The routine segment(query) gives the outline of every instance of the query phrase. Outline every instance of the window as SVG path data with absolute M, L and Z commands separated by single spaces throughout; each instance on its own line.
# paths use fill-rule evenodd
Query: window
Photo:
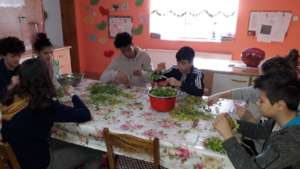
M 1 0 L 0 3 L 0 7 L 21 7 L 25 5 L 25 4 L 24 0 Z
M 216 41 L 220 40 L 225 37 L 234 37 L 236 29 L 237 18 L 238 8 L 238 0 L 150 0 L 150 33 L 160 35 L 160 38 L 166 40 L 179 40 L 212 41 Z

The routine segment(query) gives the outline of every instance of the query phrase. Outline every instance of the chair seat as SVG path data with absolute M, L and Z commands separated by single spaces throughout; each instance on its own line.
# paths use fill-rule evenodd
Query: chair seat
M 123 156 L 117 156 L 117 169 L 153 169 L 153 163 L 141 160 L 139 160 Z M 160 167 L 161 169 L 165 169 L 167 168 L 161 167 Z

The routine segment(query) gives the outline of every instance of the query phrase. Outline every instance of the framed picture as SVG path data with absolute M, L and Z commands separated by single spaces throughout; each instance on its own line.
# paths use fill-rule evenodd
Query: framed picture
M 130 34 L 131 36 L 132 32 L 132 17 L 128 16 L 109 16 L 108 20 L 109 32 L 108 30 L 109 36 L 110 38 L 114 38 L 118 33 L 122 32 L 126 32 Z

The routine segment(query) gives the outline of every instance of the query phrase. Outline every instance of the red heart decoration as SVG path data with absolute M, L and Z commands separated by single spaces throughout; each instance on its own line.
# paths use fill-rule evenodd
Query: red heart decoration
M 109 51 L 104 51 L 104 56 L 108 58 L 112 57 L 114 55 L 114 51 L 112 50 L 107 50 Z
M 100 5 L 99 10 L 101 14 L 101 15 L 105 16 L 106 14 L 108 17 L 109 13 L 109 9 L 107 9 L 102 6 L 101 7 Z

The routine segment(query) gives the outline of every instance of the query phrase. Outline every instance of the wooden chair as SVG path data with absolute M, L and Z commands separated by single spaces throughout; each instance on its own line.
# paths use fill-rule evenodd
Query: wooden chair
M 11 169 L 21 169 L 21 168 L 14 153 L 12 148 L 8 143 L 4 143 L 0 141 L 0 169 L 6 169 L 9 165 Z
M 159 139 L 157 138 L 152 139 L 154 140 L 147 140 L 133 136 L 125 134 L 110 133 L 108 128 L 104 128 L 104 137 L 107 149 L 107 154 L 108 158 L 109 166 L 110 169 L 128 168 L 133 169 L 133 168 L 142 169 L 147 168 L 160 169 L 160 162 L 159 143 Z M 126 152 L 141 153 L 146 154 L 153 157 L 153 159 L 154 163 L 146 162 L 147 161 L 138 160 L 121 156 L 116 157 L 114 153 L 113 147 L 116 147 L 122 149 Z

